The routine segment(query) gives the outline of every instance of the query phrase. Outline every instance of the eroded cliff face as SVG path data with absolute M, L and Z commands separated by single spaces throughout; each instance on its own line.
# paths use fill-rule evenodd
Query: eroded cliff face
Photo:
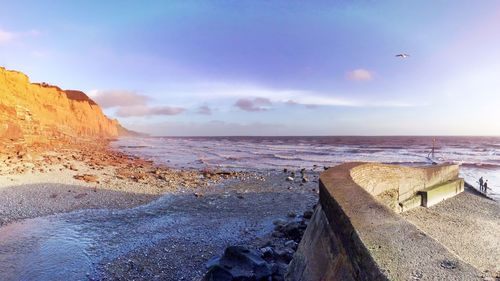
M 0 66 L 0 141 L 14 141 L 23 140 L 27 142 L 54 139 L 80 139 L 113 138 L 129 133 L 116 120 L 112 120 L 105 116 L 99 106 L 83 92 L 72 90 L 63 90 L 58 87 L 46 84 L 30 83 L 28 76 L 20 72 L 8 70 Z

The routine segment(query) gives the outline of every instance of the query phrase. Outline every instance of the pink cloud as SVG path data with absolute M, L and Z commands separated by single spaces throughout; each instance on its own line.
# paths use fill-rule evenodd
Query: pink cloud
M 252 100 L 250 99 L 238 99 L 235 104 L 235 106 L 245 111 L 252 112 L 264 111 L 268 110 L 267 106 L 271 106 L 272 104 L 270 100 L 266 98 L 256 98 Z
M 115 114 L 119 117 L 142 117 L 146 116 L 165 115 L 177 115 L 182 113 L 186 110 L 180 107 L 160 106 L 155 106 L 151 107 L 144 105 L 139 105 L 135 106 L 131 106 L 119 107 Z
M 348 72 L 346 76 L 348 80 L 355 81 L 370 81 L 374 79 L 374 75 L 373 72 L 370 71 L 365 69 L 360 68 Z
M 106 90 L 104 91 L 98 90 L 96 91 L 91 91 L 90 96 L 103 108 L 110 108 L 115 107 L 130 106 L 145 105 L 150 99 L 148 96 L 142 95 L 132 91 L 122 90 Z

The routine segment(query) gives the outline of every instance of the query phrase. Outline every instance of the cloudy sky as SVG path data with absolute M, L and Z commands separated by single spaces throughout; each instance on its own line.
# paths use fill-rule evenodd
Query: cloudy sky
M 66 88 L 83 90 L 97 101 L 109 116 L 118 118 L 127 128 L 160 135 L 500 135 L 500 1 L 494 1 L 412 1 L 192 1 L 188 0 L 176 1 L 0 1 L 0 65 L 25 72 L 35 82 L 46 82 Z M 399 53 L 408 53 L 411 57 L 404 59 L 394 57 Z

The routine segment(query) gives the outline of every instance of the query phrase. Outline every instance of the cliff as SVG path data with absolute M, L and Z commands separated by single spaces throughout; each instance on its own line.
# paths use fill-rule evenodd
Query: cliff
M 0 66 L 0 141 L 33 140 L 43 141 L 45 139 L 82 139 L 113 138 L 123 135 L 133 134 L 121 126 L 117 120 L 112 120 L 105 116 L 99 106 L 83 92 L 74 90 L 63 90 L 58 87 L 43 83 L 30 83 L 28 76 L 20 72 L 8 70 Z

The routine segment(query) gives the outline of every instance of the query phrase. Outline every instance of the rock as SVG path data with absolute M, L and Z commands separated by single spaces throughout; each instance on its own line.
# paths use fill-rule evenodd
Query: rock
M 75 175 L 74 178 L 80 180 L 82 180 L 88 183 L 98 183 L 98 177 L 95 175 L 88 174 L 85 174 L 81 175 Z
M 268 247 L 261 248 L 260 250 L 262 254 L 262 257 L 265 258 L 272 258 L 274 256 L 274 252 L 272 248 L 268 246 Z
M 274 220 L 273 223 L 275 225 L 282 225 L 286 224 L 286 221 L 285 221 L 281 219 L 276 219 L 278 220 Z
M 219 265 L 214 265 L 208 271 L 203 279 L 203 281 L 230 281 L 234 280 L 234 278 L 230 271 Z
M 293 257 L 294 251 L 288 248 L 286 248 L 284 249 L 275 251 L 275 256 L 276 260 L 281 261 L 287 264 L 291 261 Z
M 297 242 L 300 241 L 305 229 L 307 228 L 307 225 L 302 222 L 301 222 L 294 221 L 289 223 L 284 226 L 283 232 L 287 238 L 293 240 Z
M 285 235 L 283 232 L 279 231 L 275 231 L 272 233 L 272 237 L 278 238 L 282 238 L 286 236 Z
M 303 183 L 307 183 L 309 180 L 305 177 L 303 177 L 302 180 Z
M 287 247 L 293 249 L 295 251 L 297 250 L 298 244 L 298 243 L 293 240 L 289 240 L 284 243 L 285 247 Z
M 225 251 L 223 256 L 217 261 L 211 265 L 203 280 L 207 281 L 242 280 L 269 280 L 272 274 L 271 267 L 266 261 L 262 259 L 259 251 L 249 249 L 248 247 L 242 246 L 229 246 Z
M 310 219 L 312 217 L 313 213 L 313 212 L 312 210 L 308 210 L 303 213 L 303 218 L 306 219 Z
M 291 212 L 288 212 L 287 216 L 291 218 L 295 218 L 297 216 L 295 212 L 293 211 L 289 211 Z

